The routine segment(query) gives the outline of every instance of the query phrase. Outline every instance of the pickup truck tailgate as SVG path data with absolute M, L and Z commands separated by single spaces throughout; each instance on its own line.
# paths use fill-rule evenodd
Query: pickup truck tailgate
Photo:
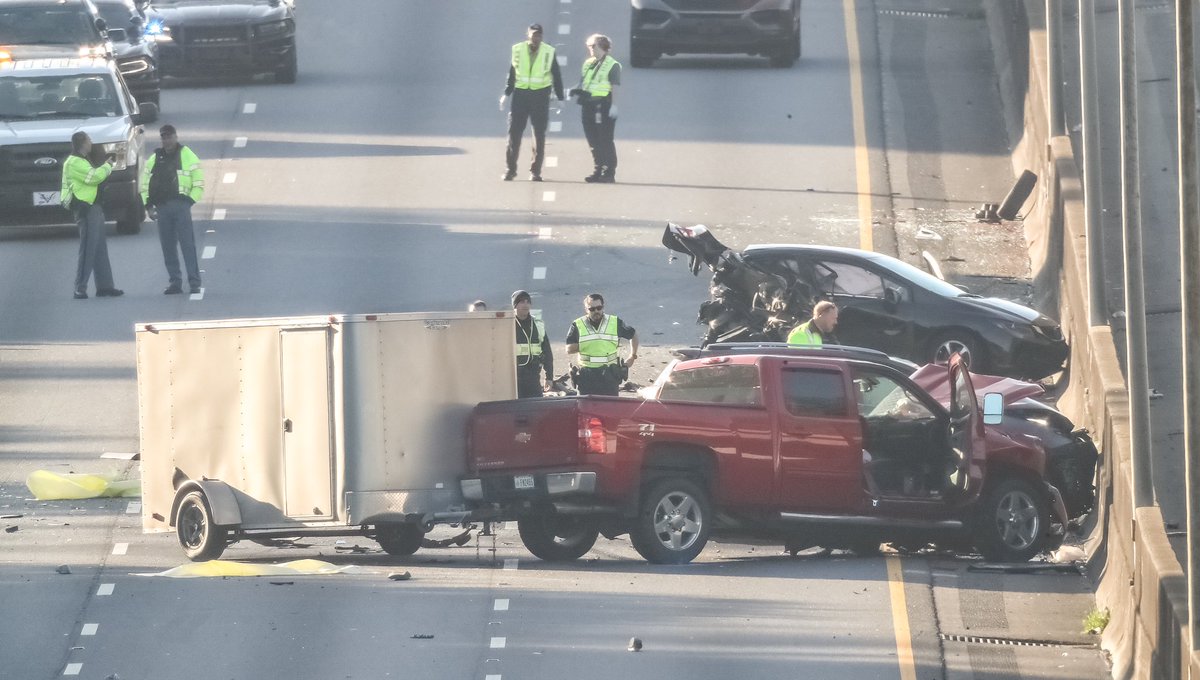
M 470 420 L 468 466 L 471 471 L 484 471 L 501 468 L 505 470 L 570 465 L 580 461 L 578 403 L 573 399 L 542 398 L 483 403 L 477 405 Z

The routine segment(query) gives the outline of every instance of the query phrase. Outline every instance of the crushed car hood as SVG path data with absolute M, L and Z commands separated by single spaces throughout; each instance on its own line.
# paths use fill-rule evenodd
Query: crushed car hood
M 970 375 L 978 400 L 982 403 L 984 394 L 993 393 L 1001 393 L 1007 406 L 1023 399 L 1037 396 L 1043 394 L 1045 390 L 1041 385 L 1012 378 L 972 373 Z M 945 407 L 949 410 L 951 391 L 949 371 L 945 365 L 929 364 L 920 368 L 910 376 L 912 380 Z

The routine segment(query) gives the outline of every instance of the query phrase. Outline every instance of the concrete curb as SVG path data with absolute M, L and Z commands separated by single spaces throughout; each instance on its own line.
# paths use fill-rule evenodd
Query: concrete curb
M 1097 606 L 1110 609 L 1111 619 L 1101 642 L 1113 659 L 1113 678 L 1159 680 L 1200 676 L 1200 655 L 1188 650 L 1186 578 L 1167 538 L 1161 513 L 1157 507 L 1132 510 L 1127 391 L 1110 327 L 1089 327 L 1087 317 L 1087 246 L 1080 174 L 1067 137 L 1049 138 L 1046 102 L 1047 49 L 1044 28 L 1044 0 L 984 0 L 1009 125 L 1014 171 L 1030 169 L 1039 174 L 1038 203 L 1024 221 L 1039 309 L 1057 309 L 1071 348 L 1069 383 L 1058 406 L 1093 433 L 1102 454 L 1096 516 L 1091 539 Z M 1020 68 L 1027 68 L 1027 79 L 1019 77 Z

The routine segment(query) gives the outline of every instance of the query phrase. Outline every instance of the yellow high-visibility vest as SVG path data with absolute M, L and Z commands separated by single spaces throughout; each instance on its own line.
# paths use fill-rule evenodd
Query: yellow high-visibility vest
M 579 335 L 579 362 L 582 367 L 602 367 L 618 362 L 619 338 L 618 331 L 619 325 L 618 318 L 614 315 L 608 315 L 599 329 L 594 330 L 589 327 L 586 316 L 578 318 L 575 322 Z
M 555 47 L 543 42 L 539 47 L 536 56 L 530 54 L 530 43 L 526 41 L 512 45 L 512 65 L 514 69 L 515 77 L 515 89 L 539 90 L 549 87 L 553 84 L 552 73 L 552 67 L 555 56 Z

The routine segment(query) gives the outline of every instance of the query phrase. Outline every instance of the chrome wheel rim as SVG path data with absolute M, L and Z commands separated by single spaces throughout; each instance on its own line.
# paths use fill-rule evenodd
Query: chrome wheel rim
M 204 538 L 207 532 L 207 524 L 202 509 L 196 505 L 189 503 L 181 513 L 179 523 L 181 535 L 185 544 L 190 548 L 196 548 L 203 544 Z
M 703 528 L 703 517 L 700 505 L 691 495 L 680 491 L 667 493 L 657 504 L 653 517 L 653 524 L 656 537 L 665 548 L 675 552 L 687 550 L 696 543 Z
M 947 340 L 937 347 L 935 352 L 934 363 L 943 364 L 947 364 L 953 354 L 958 353 L 967 367 L 971 365 L 972 356 L 969 348 L 964 342 L 957 340 Z
M 1001 541 L 1008 547 L 1015 550 L 1023 550 L 1034 544 L 1040 532 L 1041 518 L 1033 499 L 1026 493 L 1019 491 L 1010 491 L 1001 498 L 996 511 L 996 527 Z

